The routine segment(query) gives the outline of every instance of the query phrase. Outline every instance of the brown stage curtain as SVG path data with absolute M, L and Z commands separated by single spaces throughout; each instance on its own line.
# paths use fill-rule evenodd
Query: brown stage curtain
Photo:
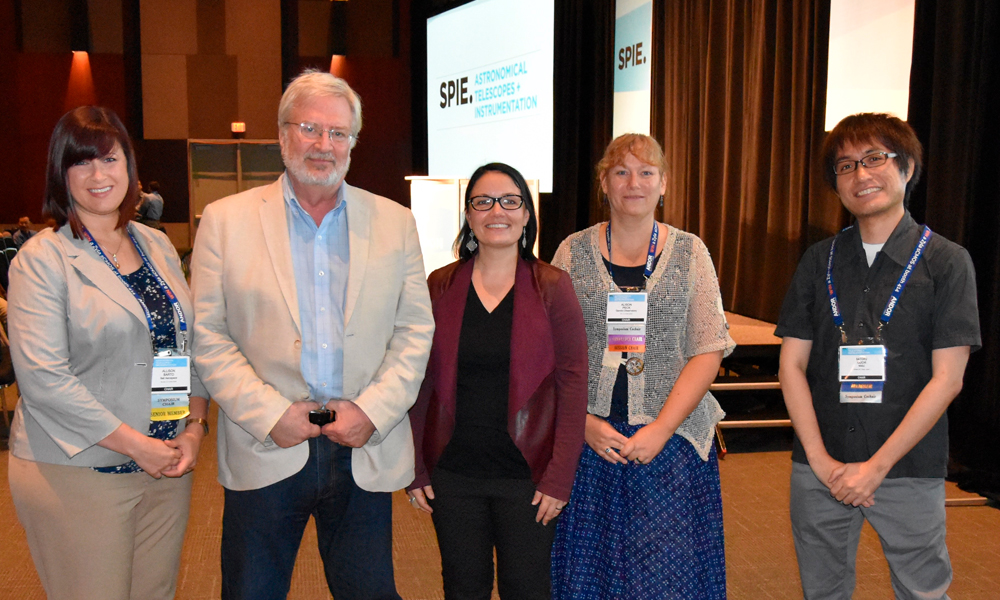
M 833 234 L 847 222 L 839 201 L 826 185 L 816 163 L 823 136 L 829 27 L 829 0 L 664 0 L 654 4 L 654 37 L 658 42 L 653 65 L 653 133 L 663 142 L 668 164 L 668 182 L 663 217 L 666 222 L 701 236 L 711 252 L 719 274 L 724 304 L 728 310 L 772 322 L 777 319 L 783 297 L 800 257 L 808 244 Z

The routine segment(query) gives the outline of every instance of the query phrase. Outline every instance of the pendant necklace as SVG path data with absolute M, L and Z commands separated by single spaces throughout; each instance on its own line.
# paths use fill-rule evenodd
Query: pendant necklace
M 115 267 L 115 269 L 120 271 L 120 266 L 119 262 L 117 258 L 117 252 L 120 250 L 124 240 L 124 236 L 121 236 L 119 243 L 115 251 L 111 255 L 111 260 Z

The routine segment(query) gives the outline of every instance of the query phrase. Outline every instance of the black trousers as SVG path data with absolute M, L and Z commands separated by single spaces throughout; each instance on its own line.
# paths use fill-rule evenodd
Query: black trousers
M 436 499 L 430 502 L 441 555 L 445 600 L 490 600 L 494 578 L 493 549 L 497 557 L 496 577 L 500 598 L 508 600 L 547 600 L 551 597 L 550 556 L 556 522 L 551 520 L 547 526 L 534 522 L 538 507 L 530 505 L 536 488 L 530 480 L 504 479 L 474 479 L 437 468 L 431 478 Z

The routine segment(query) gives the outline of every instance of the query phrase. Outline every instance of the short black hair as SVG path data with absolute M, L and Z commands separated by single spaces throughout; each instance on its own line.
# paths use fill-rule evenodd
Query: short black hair
M 835 172 L 835 165 L 839 154 L 845 145 L 850 144 L 858 145 L 876 141 L 888 150 L 897 154 L 896 163 L 900 172 L 905 175 L 909 169 L 909 161 L 913 159 L 913 173 L 905 188 L 904 205 L 908 205 L 911 192 L 918 182 L 922 173 L 922 158 L 923 148 L 915 132 L 909 124 L 895 116 L 884 113 L 859 113 L 844 118 L 828 134 L 823 144 L 822 153 L 825 179 L 835 192 L 837 188 L 837 176 Z

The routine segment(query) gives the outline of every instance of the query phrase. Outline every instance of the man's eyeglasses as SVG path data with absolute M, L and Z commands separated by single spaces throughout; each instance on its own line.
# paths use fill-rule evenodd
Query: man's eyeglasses
M 884 166 L 889 158 L 894 158 L 898 155 L 893 152 L 885 152 L 879 151 L 867 155 L 858 160 L 845 159 L 836 162 L 834 166 L 834 171 L 837 176 L 850 173 L 856 170 L 859 164 L 869 169 L 878 168 Z
M 469 204 L 473 210 L 480 211 L 490 211 L 495 203 L 499 203 L 501 207 L 506 210 L 515 210 L 520 208 L 523 204 L 523 199 L 520 195 L 510 194 L 497 197 L 493 197 L 485 195 L 476 196 L 470 199 Z
M 297 126 L 301 135 L 306 139 L 315 140 L 321 139 L 324 134 L 328 134 L 332 143 L 342 146 L 349 144 L 357 138 L 345 130 L 333 128 L 327 130 L 315 123 L 306 122 L 298 123 L 285 122 L 284 125 Z

